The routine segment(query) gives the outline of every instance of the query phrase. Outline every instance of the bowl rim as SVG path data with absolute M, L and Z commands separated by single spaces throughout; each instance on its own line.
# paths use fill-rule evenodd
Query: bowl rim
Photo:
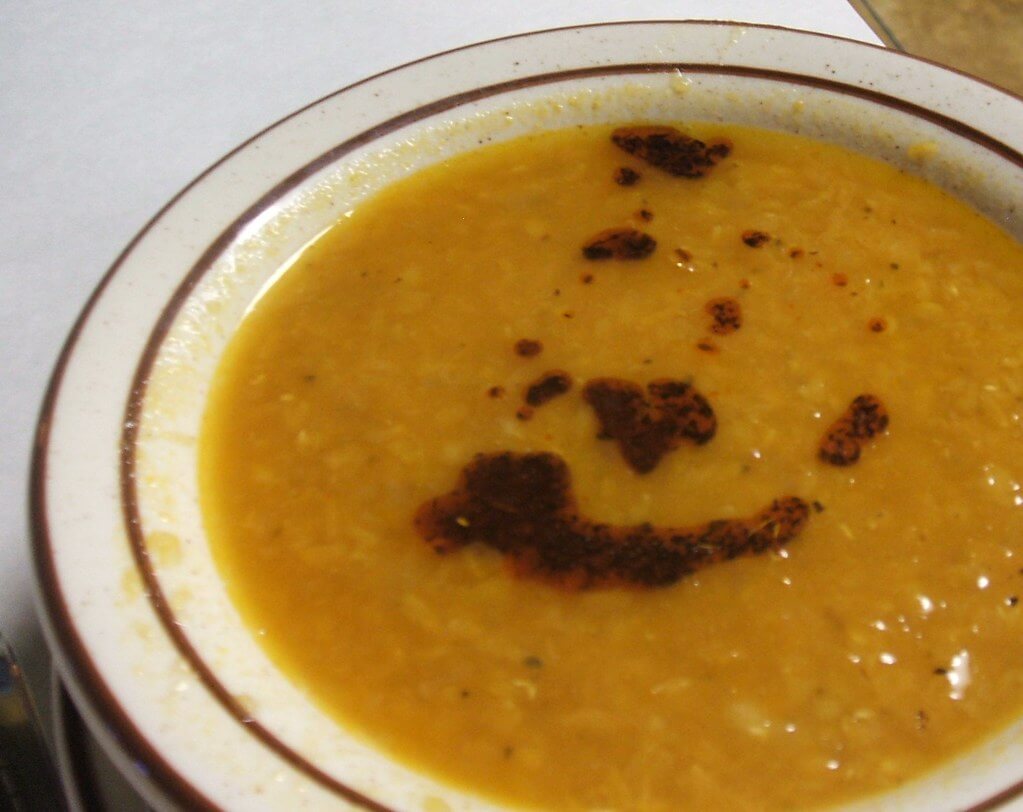
M 189 780 L 141 729 L 106 682 L 78 628 L 62 590 L 48 518 L 47 463 L 51 426 L 58 407 L 64 374 L 99 300 L 138 246 L 185 197 L 216 170 L 279 127 L 327 101 L 382 78 L 434 60 L 504 42 L 588 29 L 663 26 L 707 27 L 784 32 L 826 41 L 837 41 L 885 54 L 885 58 L 932 66 L 1002 93 L 1010 100 L 1023 102 L 1023 96 L 939 63 L 874 44 L 828 34 L 772 25 L 712 20 L 638 20 L 559 27 L 499 37 L 435 53 L 377 73 L 329 93 L 278 119 L 217 159 L 178 192 L 138 231 L 104 274 L 82 308 L 59 353 L 42 402 L 34 436 L 30 477 L 29 508 L 37 611 L 67 687 L 93 733 L 143 795 L 187 808 L 222 809 Z M 906 112 L 966 138 L 1023 168 L 1023 154 L 998 139 L 942 113 L 868 87 L 771 68 L 706 62 L 662 62 L 598 65 L 528 75 L 444 97 L 378 123 L 311 160 L 277 184 L 233 220 L 185 274 L 156 319 L 138 361 L 124 415 L 119 461 L 120 503 L 135 564 L 143 580 L 150 605 L 179 654 L 183 655 L 204 686 L 238 723 L 287 762 L 343 800 L 362 808 L 382 812 L 391 810 L 327 774 L 247 715 L 174 622 L 174 614 L 147 558 L 138 519 L 137 496 L 134 485 L 135 443 L 148 373 L 176 313 L 210 265 L 258 214 L 317 172 L 355 150 L 406 125 L 470 102 L 508 91 L 570 79 L 630 73 L 679 71 L 777 80 L 834 91 Z M 968 807 L 968 812 L 992 809 L 1023 793 L 1023 778 L 1001 791 Z M 133 767 L 141 765 L 148 776 L 144 780 Z

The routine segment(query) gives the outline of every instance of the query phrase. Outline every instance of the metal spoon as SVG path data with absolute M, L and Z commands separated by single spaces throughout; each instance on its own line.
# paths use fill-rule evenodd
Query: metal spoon
M 41 729 L 35 707 L 25 685 L 23 675 L 10 648 L 0 634 L 0 811 L 5 812 L 33 812 L 37 810 L 66 810 L 68 806 L 61 789 L 61 784 Z

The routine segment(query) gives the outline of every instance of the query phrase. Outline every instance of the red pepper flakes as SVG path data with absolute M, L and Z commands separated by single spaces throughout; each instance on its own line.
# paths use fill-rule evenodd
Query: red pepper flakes
M 819 457 L 824 461 L 837 466 L 846 466 L 855 463 L 860 457 L 863 443 L 887 429 L 889 422 L 889 416 L 883 404 L 875 395 L 863 394 L 855 398 L 846 411 L 828 430 L 820 442 Z
M 661 379 L 650 382 L 645 393 L 639 385 L 622 379 L 600 378 L 588 381 L 583 390 L 583 398 L 594 410 L 600 425 L 599 439 L 616 440 L 626 462 L 638 473 L 646 473 L 654 469 L 665 455 L 685 442 L 697 445 L 705 444 L 714 436 L 717 426 L 716 416 L 708 401 L 690 384 L 679 380 Z
M 833 273 L 831 279 L 832 283 L 836 286 L 841 287 L 845 287 L 848 283 L 848 279 L 845 273 Z
M 687 263 L 692 260 L 692 254 L 688 251 L 681 248 L 677 248 L 673 250 L 680 262 Z
M 543 348 L 542 342 L 534 339 L 522 338 L 515 343 L 514 350 L 516 354 L 522 357 L 534 357 L 538 355 L 542 352 Z
M 654 216 L 650 210 L 646 209 L 641 209 L 634 215 L 639 219 L 648 222 L 652 220 Z
M 629 167 L 622 166 L 615 170 L 613 177 L 616 184 L 627 187 L 635 185 L 641 178 L 640 173 Z
M 522 406 L 515 413 L 517 419 L 521 421 L 528 421 L 533 417 L 534 409 L 528 406 Z
M 711 339 L 701 339 L 696 345 L 699 350 L 709 353 L 715 353 L 719 352 L 719 348 Z
M 572 378 L 566 373 L 559 370 L 547 372 L 532 384 L 527 387 L 524 397 L 527 404 L 532 407 L 538 407 L 559 396 L 568 392 L 572 386 Z
M 629 228 L 611 228 L 600 232 L 592 237 L 583 245 L 582 252 L 585 258 L 591 260 L 603 260 L 608 259 L 631 260 L 642 259 L 652 254 L 656 247 L 656 241 L 650 236 L 638 230 Z
M 753 248 L 759 248 L 771 239 L 769 234 L 763 231 L 755 230 L 747 230 L 742 233 L 741 238 L 746 245 Z
M 693 527 L 656 527 L 647 523 L 631 526 L 616 526 L 593 521 L 579 514 L 567 463 L 553 453 L 518 454 L 509 451 L 477 455 L 462 471 L 455 489 L 420 505 L 413 520 L 416 531 L 440 555 L 477 542 L 488 545 L 504 555 L 516 575 L 536 578 L 565 589 L 630 586 L 649 588 L 667 586 L 692 573 L 719 562 L 778 549 L 799 535 L 810 516 L 808 505 L 795 495 L 779 498 L 748 519 L 717 520 Z
M 868 326 L 871 331 L 877 333 L 883 332 L 887 328 L 887 323 L 885 319 L 880 317 L 874 317 L 868 321 Z
M 742 325 L 742 316 L 740 304 L 736 299 L 729 297 L 724 297 L 709 300 L 703 309 L 713 318 L 709 330 L 718 335 L 726 335 L 736 332 Z
M 789 256 L 794 259 L 799 259 L 803 257 L 805 253 L 804 249 L 796 247 L 798 248 L 792 248 L 789 252 Z
M 618 128 L 612 132 L 611 139 L 619 148 L 674 176 L 694 179 L 702 177 L 721 160 L 730 154 L 733 145 L 724 138 L 708 143 L 691 137 L 672 127 L 664 126 L 635 126 Z
M 505 392 L 504 387 L 500 386 L 492 386 L 488 391 L 489 397 L 496 399 L 504 396 Z
M 752 286 L 749 280 L 745 278 L 739 279 L 739 287 L 743 289 L 748 289 Z
M 583 284 L 591 284 L 594 280 L 594 275 L 591 273 L 585 273 L 579 278 Z

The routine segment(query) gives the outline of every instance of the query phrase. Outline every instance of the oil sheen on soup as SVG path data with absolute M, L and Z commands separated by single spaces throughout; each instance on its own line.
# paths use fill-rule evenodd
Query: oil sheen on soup
M 515 806 L 557 809 L 804 808 L 861 797 L 903 784 L 1004 727 L 1023 705 L 1023 320 L 1023 249 L 993 224 L 930 185 L 877 161 L 794 136 L 741 128 L 681 125 L 576 128 L 532 136 L 453 158 L 386 189 L 312 244 L 258 302 L 232 341 L 217 374 L 203 429 L 201 468 L 204 513 L 219 566 L 239 608 L 275 662 L 330 715 L 399 760 L 461 788 Z

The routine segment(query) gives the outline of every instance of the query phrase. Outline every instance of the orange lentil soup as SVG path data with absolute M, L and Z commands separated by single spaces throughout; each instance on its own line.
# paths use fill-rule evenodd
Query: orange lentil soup
M 1023 249 L 991 223 L 933 187 L 881 163 L 821 143 L 746 128 L 583 128 L 528 137 L 449 160 L 388 188 L 312 244 L 252 310 L 227 351 L 211 394 L 202 443 L 204 511 L 218 564 L 244 617 L 278 665 L 335 719 L 415 768 L 509 805 L 555 809 L 804 808 L 841 801 L 898 786 L 1000 729 L 1023 705 L 1023 453 Z

